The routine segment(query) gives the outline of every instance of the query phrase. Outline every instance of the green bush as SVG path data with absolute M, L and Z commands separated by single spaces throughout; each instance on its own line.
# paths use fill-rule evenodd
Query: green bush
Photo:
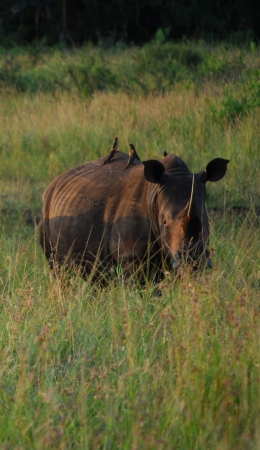
M 238 93 L 235 94 L 230 90 L 227 91 L 219 106 L 217 106 L 215 102 L 210 105 L 210 112 L 214 121 L 219 123 L 223 123 L 234 124 L 238 121 L 251 114 L 258 108 L 260 107 L 260 77 L 257 71 L 255 75 L 245 86 L 238 85 Z

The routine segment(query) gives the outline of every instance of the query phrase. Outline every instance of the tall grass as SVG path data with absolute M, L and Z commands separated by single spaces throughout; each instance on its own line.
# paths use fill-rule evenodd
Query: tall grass
M 5 256 L 4 276 L 2 280 L 1 311 L 1 369 L 0 440 L 8 448 L 207 448 L 258 448 L 259 442 L 259 260 L 259 233 L 256 216 L 252 210 L 245 219 L 230 218 L 225 214 L 220 222 L 214 221 L 212 243 L 215 252 L 213 272 L 207 272 L 197 278 L 186 277 L 177 288 L 171 281 L 166 283 L 161 297 L 154 297 L 148 287 L 141 295 L 137 288 L 118 283 L 102 290 L 75 277 L 64 290 L 59 282 L 51 278 L 34 234 L 12 246 L 7 241 L 1 250 Z
M 0 208 L 1 212 L 0 245 L 1 355 L 0 374 L 0 448 L 121 449 L 255 449 L 260 447 L 259 429 L 260 411 L 259 295 L 260 279 L 258 166 L 259 162 L 259 113 L 256 94 L 258 84 L 255 72 L 259 54 L 240 49 L 233 52 L 223 48 L 208 48 L 211 76 L 205 75 L 205 48 L 199 44 L 190 55 L 176 45 L 171 51 L 177 61 L 186 61 L 186 79 L 176 79 L 169 90 L 129 95 L 129 89 L 100 91 L 85 96 L 76 89 L 66 90 L 23 92 L 5 85 L 0 92 Z M 209 185 L 207 203 L 210 209 L 213 270 L 191 277 L 188 273 L 177 286 L 170 276 L 164 280 L 161 297 L 155 296 L 153 286 L 148 284 L 142 292 L 137 286 L 124 284 L 120 278 L 103 289 L 75 276 L 65 282 L 53 278 L 39 246 L 37 229 L 28 226 L 40 209 L 42 193 L 52 179 L 62 171 L 108 153 L 115 135 L 119 136 L 119 150 L 127 151 L 131 139 L 142 159 L 159 158 L 164 150 L 180 155 L 193 171 L 200 171 L 212 159 L 218 156 L 230 159 L 227 175 L 221 182 Z M 128 52 L 118 49 L 107 54 L 109 64 L 130 64 L 133 49 Z M 62 64 L 55 52 L 34 62 L 35 66 Z M 145 60 L 155 53 L 144 47 L 142 64 L 146 69 Z M 229 60 L 237 63 L 227 84 Z M 32 56 L 18 51 L 18 57 L 28 62 Z M 75 52 L 67 57 L 81 58 L 81 53 Z

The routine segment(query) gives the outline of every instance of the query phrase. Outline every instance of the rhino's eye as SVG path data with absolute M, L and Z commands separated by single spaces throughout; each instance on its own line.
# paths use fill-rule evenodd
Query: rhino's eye
M 164 226 L 165 225 L 166 225 L 167 222 L 165 218 L 163 221 Z

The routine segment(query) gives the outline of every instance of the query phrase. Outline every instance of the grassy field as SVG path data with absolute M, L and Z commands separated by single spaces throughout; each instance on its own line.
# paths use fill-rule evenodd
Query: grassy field
M 202 43 L 160 44 L 153 43 L 141 49 L 105 49 L 57 50 L 17 49 L 0 52 L 0 225 L 1 362 L 0 368 L 0 449 L 184 449 L 254 450 L 260 448 L 260 299 L 259 162 L 260 138 L 259 133 L 260 53 L 257 47 L 233 48 L 224 45 L 211 47 Z M 128 142 L 133 141 L 141 159 L 160 158 L 164 150 L 181 156 L 194 172 L 203 169 L 214 156 L 230 159 L 227 174 L 219 183 L 209 185 L 207 201 L 211 220 L 211 250 L 214 268 L 192 278 L 187 274 L 179 285 L 166 278 L 160 298 L 153 295 L 153 287 L 149 284 L 141 293 L 136 286 L 127 286 L 119 279 L 104 290 L 74 276 L 65 289 L 62 281 L 52 278 L 39 245 L 34 219 L 40 210 L 42 193 L 55 176 L 70 168 L 108 153 L 115 135 L 119 135 L 119 149 L 128 152 Z

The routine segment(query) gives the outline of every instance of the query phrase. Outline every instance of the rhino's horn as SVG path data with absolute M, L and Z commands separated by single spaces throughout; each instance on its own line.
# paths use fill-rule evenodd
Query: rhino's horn
M 188 212 L 187 213 L 183 220 L 183 224 L 182 224 L 185 234 L 193 236 L 201 232 L 202 226 L 201 220 L 199 216 L 199 214 L 197 202 L 197 196 L 195 178 L 195 177 L 193 173 L 192 182 L 192 186 L 190 199 L 188 203 L 184 209 Z
M 191 195 L 188 206 L 188 214 L 187 214 L 189 218 L 193 218 L 198 216 L 197 199 L 196 186 L 195 181 L 195 177 L 193 173 L 192 180 L 192 184 Z

